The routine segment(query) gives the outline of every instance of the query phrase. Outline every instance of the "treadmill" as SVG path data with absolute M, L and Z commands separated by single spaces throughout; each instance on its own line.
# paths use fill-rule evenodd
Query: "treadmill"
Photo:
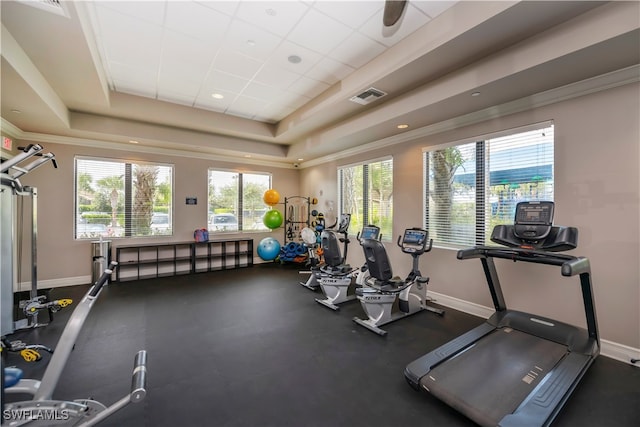
M 522 202 L 517 204 L 514 225 L 497 225 L 492 232 L 491 240 L 504 246 L 482 246 L 460 250 L 456 257 L 461 260 L 479 258 L 483 267 L 496 312 L 484 323 L 412 362 L 405 369 L 405 378 L 413 388 L 426 391 L 482 426 L 547 426 L 551 424 L 583 376 L 600 352 L 600 343 L 588 259 L 559 253 L 577 247 L 578 230 L 573 227 L 553 226 L 554 202 Z M 560 267 L 562 276 L 579 276 L 586 317 L 586 329 L 532 314 L 507 309 L 494 263 L 494 258 L 550 265 Z

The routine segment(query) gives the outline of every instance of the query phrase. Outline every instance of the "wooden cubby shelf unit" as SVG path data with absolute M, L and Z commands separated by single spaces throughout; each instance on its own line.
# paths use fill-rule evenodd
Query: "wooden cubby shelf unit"
M 235 240 L 226 240 L 202 242 L 194 243 L 193 256 L 194 261 L 193 270 L 196 273 L 237 268 L 246 267 L 253 265 L 253 239 L 237 239 Z
M 116 260 L 119 265 L 116 271 L 116 281 L 119 282 L 162 277 L 244 267 L 253 265 L 253 239 L 234 239 L 232 240 L 214 240 L 206 242 L 184 242 L 151 244 L 131 245 L 116 247 Z

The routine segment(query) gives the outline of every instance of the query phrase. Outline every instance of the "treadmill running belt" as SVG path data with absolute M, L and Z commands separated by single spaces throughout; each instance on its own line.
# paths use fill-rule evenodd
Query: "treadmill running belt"
M 420 380 L 420 384 L 432 394 L 479 424 L 485 426 L 496 426 L 504 416 L 515 411 L 523 401 L 545 376 L 567 353 L 566 346 L 546 340 L 509 328 L 501 328 L 482 338 L 472 347 L 433 369 Z

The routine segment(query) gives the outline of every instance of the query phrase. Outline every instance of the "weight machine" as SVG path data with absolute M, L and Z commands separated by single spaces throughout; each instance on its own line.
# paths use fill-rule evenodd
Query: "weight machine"
M 1 326 L 0 335 L 4 336 L 20 329 L 32 328 L 47 325 L 39 321 L 38 315 L 41 310 L 48 310 L 51 321 L 51 314 L 71 304 L 73 300 L 67 299 L 61 299 L 53 301 L 47 301 L 47 296 L 39 294 L 37 284 L 37 188 L 28 186 L 23 186 L 20 181 L 21 177 L 50 161 L 57 168 L 54 153 L 42 153 L 43 147 L 38 144 L 32 144 L 24 148 L 19 148 L 22 152 L 0 164 L 0 174 L 1 186 L 0 197 L 1 219 L 0 229 L 1 251 L 1 263 L 0 282 Z M 28 300 L 21 301 L 19 305 L 25 315 L 25 319 L 15 320 L 13 315 L 14 293 L 17 289 L 21 242 L 22 238 L 22 216 L 18 214 L 18 208 L 23 206 L 19 202 L 24 203 L 24 198 L 29 198 L 31 202 L 31 287 Z M 24 345 L 19 342 L 14 342 L 14 346 L 9 347 L 9 351 L 19 351 Z
M 83 326 L 104 285 L 106 285 L 117 263 L 113 260 L 109 267 L 86 293 L 73 312 L 64 329 L 49 363 L 41 380 L 22 378 L 22 370 L 15 368 L 2 368 L 2 400 L 3 404 L 2 417 L 8 426 L 45 426 L 58 425 L 87 427 L 95 425 L 131 403 L 141 402 L 146 397 L 147 359 L 146 349 L 138 351 L 134 360 L 130 392 L 108 407 L 94 399 L 59 400 L 52 398 Z M 29 395 L 29 399 L 4 404 L 4 395 Z

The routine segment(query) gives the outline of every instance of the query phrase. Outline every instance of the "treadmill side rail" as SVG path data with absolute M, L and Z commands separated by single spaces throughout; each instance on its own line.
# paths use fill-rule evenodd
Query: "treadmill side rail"
M 499 423 L 499 427 L 516 427 L 540 425 L 549 427 L 589 367 L 596 357 L 575 353 L 569 353 L 553 370 L 548 376 L 530 395 L 513 414 L 506 415 Z M 540 420 L 546 420 L 541 424 Z
M 405 369 L 405 377 L 408 383 L 415 389 L 419 390 L 420 379 L 426 375 L 430 370 L 438 364 L 448 359 L 449 357 L 458 353 L 466 347 L 472 344 L 481 338 L 495 330 L 495 326 L 488 323 L 484 323 L 471 330 L 451 341 L 439 347 L 410 363 Z

